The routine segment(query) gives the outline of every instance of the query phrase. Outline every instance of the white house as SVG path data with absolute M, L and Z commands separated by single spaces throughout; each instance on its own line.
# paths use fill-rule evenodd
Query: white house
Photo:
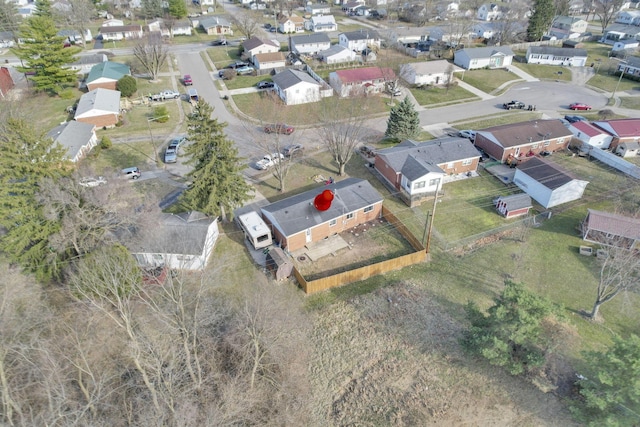
M 274 90 L 286 105 L 297 105 L 307 103 L 316 102 L 321 99 L 321 85 L 307 73 L 293 69 L 287 69 L 271 77 L 274 83 Z
M 358 96 L 381 93 L 385 90 L 388 83 L 395 81 L 397 77 L 391 68 L 375 67 L 366 67 L 362 68 L 358 68 L 339 70 L 329 73 L 329 83 L 340 97 Z
M 409 84 L 419 86 L 424 85 L 445 85 L 455 80 L 454 75 L 455 72 L 464 72 L 463 69 L 452 64 L 446 60 L 437 60 L 433 61 L 428 61 L 402 64 L 400 72 L 400 76 Z
M 640 46 L 640 42 L 637 39 L 633 38 L 635 39 L 626 39 L 620 40 L 614 43 L 612 47 L 612 51 L 623 51 L 627 50 L 631 51 L 638 48 Z
M 546 209 L 581 198 L 588 183 L 588 181 L 579 180 L 556 164 L 546 160 L 536 157 L 532 157 L 531 159 L 518 165 L 514 177 L 514 183 Z
M 324 50 L 326 50 L 332 45 L 329 36 L 324 33 L 314 33 L 314 34 L 294 36 L 290 37 L 290 49 L 297 54 L 307 54 L 312 55 Z
M 479 38 L 483 38 L 488 39 L 492 38 L 497 32 L 493 22 L 481 22 L 473 25 L 471 29 L 475 36 Z
M 311 17 L 311 19 L 305 22 L 305 29 L 309 31 L 316 32 L 328 32 L 337 30 L 337 24 L 333 16 L 334 15 L 316 15 Z
M 119 19 L 115 19 L 111 18 L 104 21 L 103 22 L 101 26 L 103 27 L 114 26 L 124 26 L 124 21 L 123 21 Z
M 152 234 L 138 242 L 129 242 L 125 244 L 137 261 L 140 266 L 147 267 L 165 266 L 171 269 L 178 269 L 195 271 L 202 270 L 206 267 L 219 234 L 217 219 L 212 219 L 199 212 L 194 211 L 177 214 L 161 214 L 160 222 Z
M 253 56 L 253 63 L 256 68 L 260 70 L 271 69 L 276 69 L 285 68 L 286 64 L 286 58 L 284 52 L 272 52 L 268 53 L 258 53 Z
M 286 34 L 293 33 L 297 33 L 304 32 L 304 26 L 305 20 L 301 17 L 294 14 L 288 17 L 284 17 L 279 20 L 278 25 L 278 32 Z
M 543 46 L 529 46 L 526 55 L 527 63 L 537 64 L 566 66 L 579 67 L 585 67 L 587 60 L 587 53 L 586 49 L 570 48 Z
M 359 52 L 367 48 L 374 49 L 379 49 L 381 45 L 380 35 L 374 29 L 362 29 L 360 30 L 340 33 L 338 37 L 338 44 L 346 48 L 356 52 Z
M 77 121 L 91 124 L 97 127 L 112 127 L 118 122 L 120 114 L 120 92 L 113 90 L 101 88 L 97 88 L 81 96 L 77 106 L 74 118 Z
M 554 20 L 549 31 L 550 36 L 554 36 L 558 39 L 570 39 L 578 37 L 587 31 L 588 26 L 588 22 L 579 18 L 571 16 L 557 16 Z
M 57 36 L 65 37 L 68 42 L 74 44 L 83 44 L 86 42 L 92 42 L 93 38 L 91 31 L 92 30 L 86 29 L 83 37 L 78 30 L 71 29 L 63 29 L 57 32 Z
M 613 139 L 613 135 L 585 121 L 572 122 L 568 129 L 573 133 L 573 135 L 584 143 L 602 149 L 608 149 Z
M 487 47 L 463 49 L 455 52 L 454 57 L 454 64 L 466 69 L 481 69 L 487 67 L 492 68 L 504 68 L 510 66 L 512 62 L 514 54 L 509 46 L 494 46 L 492 47 Z
M 331 8 L 329 4 L 309 4 L 305 7 L 305 11 L 313 15 L 327 15 L 331 13 Z
M 464 43 L 475 35 L 468 26 L 458 26 L 454 27 L 450 26 L 429 27 L 429 39 L 432 40 L 444 42 L 456 46 L 460 43 Z
M 95 125 L 76 121 L 71 121 L 62 124 L 56 127 L 47 133 L 47 136 L 66 149 L 65 157 L 73 162 L 77 162 L 87 155 L 97 144 L 97 137 L 95 131 Z
M 280 51 L 280 44 L 276 41 L 265 39 L 255 36 L 243 42 L 244 55 L 251 59 L 255 54 L 274 53 Z
M 104 41 L 114 41 L 128 39 L 128 40 L 135 39 L 139 39 L 143 37 L 143 31 L 142 26 L 138 25 L 126 25 L 122 26 L 104 26 L 99 28 L 99 34 Z
M 604 31 L 600 42 L 603 43 L 612 45 L 616 42 L 620 40 L 627 39 L 640 38 L 640 26 L 624 24 L 617 24 L 617 23 L 608 26 Z
M 621 142 L 616 148 L 615 153 L 623 157 L 634 157 L 640 155 L 640 143 L 636 142 Z
M 488 21 L 500 19 L 502 18 L 503 13 L 497 4 L 489 3 L 491 4 L 484 4 L 478 8 L 477 15 L 477 19 L 481 21 Z
M 207 35 L 233 35 L 232 27 L 230 22 L 220 17 L 216 16 L 209 16 L 205 17 L 201 17 L 197 22 L 197 24 Z M 196 22 L 192 21 L 192 25 Z
M 171 22 L 171 27 L 167 26 L 166 24 L 162 19 L 158 18 L 148 24 L 148 28 L 150 32 L 158 32 L 164 37 L 172 37 L 180 35 L 186 35 L 188 36 L 192 34 L 192 27 L 190 21 L 186 20 L 178 21 Z
M 639 25 L 640 23 L 640 11 L 636 10 L 626 10 L 618 13 L 614 22 L 622 24 Z
M 354 51 L 340 45 L 332 45 L 329 49 L 322 51 L 318 52 L 317 56 L 324 62 L 328 64 L 335 64 L 355 61 L 358 56 Z

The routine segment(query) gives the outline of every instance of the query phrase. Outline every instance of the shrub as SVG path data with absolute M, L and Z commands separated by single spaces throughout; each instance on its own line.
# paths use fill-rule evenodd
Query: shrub
M 101 138 L 100 147 L 102 149 L 108 149 L 112 147 L 112 143 L 111 139 L 107 136 L 103 136 L 102 140 Z
M 72 99 L 76 96 L 75 95 L 73 91 L 69 89 L 66 89 L 61 91 L 57 94 L 63 99 Z
M 126 75 L 117 81 L 116 88 L 121 92 L 122 96 L 126 97 L 130 97 L 137 92 L 137 81 L 132 76 Z

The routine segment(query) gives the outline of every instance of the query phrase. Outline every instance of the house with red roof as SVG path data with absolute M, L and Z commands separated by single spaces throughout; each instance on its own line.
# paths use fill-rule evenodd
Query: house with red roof
M 612 135 L 611 148 L 615 149 L 623 142 L 640 142 L 640 118 L 628 118 L 626 119 L 615 119 L 604 121 L 599 121 L 593 122 L 593 125 L 607 132 Z
M 330 73 L 329 78 L 329 84 L 336 92 L 340 97 L 344 97 L 375 94 L 384 92 L 386 88 L 387 83 L 395 81 L 397 78 L 395 73 L 391 68 L 373 67 L 367 67 L 363 68 L 359 68 L 335 71 Z
M 578 121 L 573 123 L 569 127 L 569 129 L 577 139 L 581 140 L 583 143 L 591 145 L 591 146 L 603 149 L 608 149 L 613 139 L 613 135 L 604 130 L 603 129 L 585 121 Z
M 607 245 L 613 245 L 629 249 L 640 249 L 640 218 L 634 218 L 612 213 L 589 209 L 585 219 L 582 223 L 582 230 L 583 240 L 593 243 Z

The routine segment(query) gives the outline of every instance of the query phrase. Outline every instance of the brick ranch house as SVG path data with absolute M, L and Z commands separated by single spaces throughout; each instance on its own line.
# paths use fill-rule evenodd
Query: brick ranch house
M 383 197 L 368 181 L 355 178 L 349 178 L 278 201 L 261 208 L 262 216 L 266 223 L 272 230 L 274 238 L 282 248 L 290 252 L 303 248 L 309 243 L 320 241 L 332 235 L 343 232 L 381 216 Z M 329 190 L 333 193 L 334 198 L 329 209 L 322 211 L 317 209 L 314 205 L 314 198 L 325 190 Z

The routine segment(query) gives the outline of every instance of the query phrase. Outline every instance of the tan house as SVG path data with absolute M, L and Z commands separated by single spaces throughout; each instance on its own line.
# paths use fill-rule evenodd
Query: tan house
M 346 231 L 356 226 L 381 216 L 383 197 L 368 181 L 356 178 L 348 178 L 328 185 L 324 185 L 317 188 L 273 203 L 261 208 L 263 219 L 272 230 L 272 234 L 281 247 L 289 252 L 304 248 L 309 243 L 320 241 L 332 235 Z M 322 194 L 327 189 L 333 196 L 330 206 L 325 210 L 319 210 L 314 202 L 317 196 Z
M 278 52 L 280 49 L 279 43 L 275 41 L 264 39 L 255 36 L 245 41 L 242 45 L 244 50 L 244 55 L 249 59 L 253 60 L 254 55 L 267 53 L 271 53 Z
M 274 52 L 272 53 L 265 53 L 257 54 L 253 56 L 253 62 L 256 68 L 260 70 L 269 69 L 278 69 L 286 67 L 286 60 L 285 56 L 283 52 Z

